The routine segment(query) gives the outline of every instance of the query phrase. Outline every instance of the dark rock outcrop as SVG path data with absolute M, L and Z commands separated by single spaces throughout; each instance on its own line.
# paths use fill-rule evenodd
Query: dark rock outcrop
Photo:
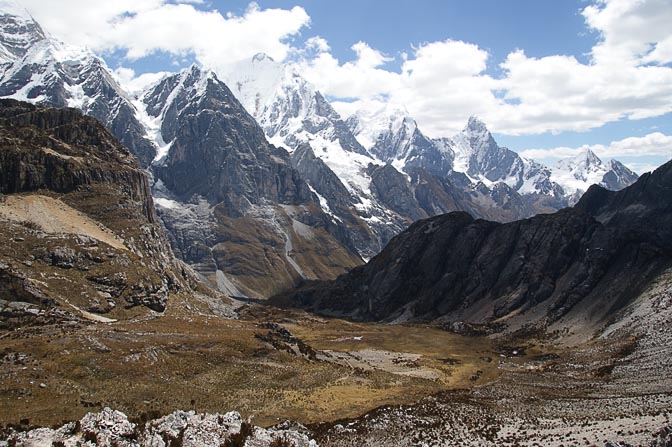
M 205 197 L 212 203 L 223 203 L 228 213 L 234 215 L 244 213 L 247 204 L 261 203 L 265 200 L 277 203 L 298 204 L 312 199 L 310 191 L 297 172 L 292 169 L 287 152 L 269 145 L 259 126 L 234 97 L 230 90 L 213 75 L 194 66 L 180 76 L 168 77 L 145 96 L 151 114 L 162 105 L 163 115 L 162 135 L 165 141 L 174 141 L 164 163 L 155 168 L 156 175 L 171 191 L 186 201 L 195 194 Z M 164 94 L 171 86 L 175 89 L 176 95 L 170 103 L 160 104 Z M 181 86 L 172 86 L 177 77 Z
M 0 124 L 3 128 L 0 138 L 0 145 L 5 148 L 0 153 L 0 191 L 5 194 L 46 189 L 61 193 L 68 193 L 83 185 L 102 184 L 118 184 L 130 200 L 140 202 L 145 215 L 150 222 L 155 222 L 156 218 L 147 178 L 139 168 L 136 159 L 97 120 L 83 115 L 78 109 L 58 109 L 37 106 L 9 99 L 0 99 Z
M 371 165 L 369 172 L 371 179 L 371 187 L 374 194 L 385 206 L 402 216 L 408 218 L 411 222 L 420 219 L 428 217 L 428 215 L 419 205 L 415 197 L 410 184 L 405 175 L 396 170 L 395 168 L 389 165 L 376 166 Z
M 361 262 L 353 247 L 358 235 L 350 238 L 342 222 L 357 218 L 350 213 L 337 218 L 330 216 L 299 170 L 299 166 L 316 181 L 321 174 L 319 165 L 307 166 L 310 160 L 292 160 L 287 152 L 270 144 L 258 124 L 214 73 L 193 66 L 179 74 L 167 77 L 152 87 L 142 98 L 148 115 L 162 119 L 161 133 L 163 140 L 171 143 L 168 152 L 152 166 L 155 176 L 154 192 L 157 197 L 170 199 L 170 205 L 160 208 L 160 215 L 168 231 L 176 253 L 196 268 L 200 273 L 227 293 L 262 297 L 293 286 L 303 278 L 334 277 Z M 343 196 L 333 200 L 334 207 L 348 192 L 334 178 L 329 185 Z M 325 187 L 329 178 L 321 178 Z
M 406 319 L 482 322 L 502 322 L 516 328 L 531 324 L 546 326 L 576 311 L 586 319 L 595 322 L 603 321 L 625 305 L 655 273 L 672 262 L 672 161 L 651 174 L 643 176 L 633 185 L 619 192 L 612 192 L 593 186 L 576 207 L 507 224 L 476 220 L 464 212 L 452 213 L 417 222 L 397 237 L 375 258 L 334 281 L 308 286 L 276 301 L 297 304 L 322 314 L 344 315 L 363 320 L 390 320 L 402 316 Z
M 123 309 L 142 305 L 157 311 L 165 310 L 170 293 L 192 293 L 192 277 L 174 257 L 158 222 L 147 179 L 136 159 L 102 124 L 74 109 L 59 109 L 3 99 L 0 103 L 0 221 L 1 232 L 0 262 L 7 266 L 3 271 L 5 289 L 2 296 L 48 307 L 58 306 L 67 311 L 116 312 L 114 316 L 123 317 Z

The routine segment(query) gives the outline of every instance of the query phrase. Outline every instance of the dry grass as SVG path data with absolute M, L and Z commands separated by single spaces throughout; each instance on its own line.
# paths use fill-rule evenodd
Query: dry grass
M 254 336 L 267 332 L 254 321 L 229 320 L 215 317 L 167 315 L 163 317 L 139 321 L 65 327 L 51 326 L 13 331 L 0 338 L 0 356 L 3 360 L 0 378 L 0 421 L 14 424 L 27 417 L 31 424 L 49 425 L 79 418 L 86 412 L 109 405 L 137 418 L 145 414 L 165 414 L 177 409 L 194 409 L 207 412 L 238 410 L 245 416 L 252 416 L 256 424 L 271 424 L 288 417 L 306 423 L 355 416 L 380 405 L 409 403 L 429 394 L 451 387 L 474 386 L 466 379 L 476 369 L 487 369 L 485 376 L 496 374 L 478 359 L 490 344 L 483 339 L 463 338 L 430 328 L 371 325 L 356 325 L 336 320 L 319 323 L 308 317 L 299 317 L 287 328 L 317 349 L 356 350 L 362 347 L 420 353 L 422 366 L 440 371 L 441 380 L 430 380 L 396 375 L 383 370 L 363 371 L 335 363 L 310 361 L 271 347 Z M 336 340 L 349 334 L 363 337 L 362 342 Z M 450 365 L 438 359 L 449 356 L 461 360 L 457 365 Z

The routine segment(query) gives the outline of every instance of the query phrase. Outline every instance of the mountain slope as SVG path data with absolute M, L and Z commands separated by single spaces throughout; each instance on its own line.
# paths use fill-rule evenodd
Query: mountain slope
M 0 4 L 0 65 L 10 64 L 24 56 L 30 47 L 35 43 L 46 38 L 41 28 L 24 9 L 10 2 L 2 1 Z
M 300 280 L 333 277 L 360 263 L 359 258 L 340 242 L 331 216 L 323 211 L 318 198 L 294 167 L 287 152 L 268 143 L 260 127 L 213 72 L 193 66 L 175 75 L 166 77 L 148 90 L 140 99 L 147 117 L 160 123 L 160 138 L 169 144 L 152 165 L 156 180 L 154 191 L 162 218 L 171 235 L 171 241 L 177 254 L 192 265 L 214 284 L 231 294 L 262 297 L 291 286 Z
M 128 96 L 113 78 L 104 61 L 91 52 L 82 48 L 71 46 L 45 36 L 38 24 L 32 18 L 6 14 L 0 22 L 0 38 L 14 45 L 2 44 L 15 57 L 4 66 L 4 72 L 0 80 L 0 97 L 9 97 L 20 100 L 57 107 L 74 107 L 99 120 L 139 158 L 143 167 L 147 166 L 154 157 L 156 150 L 153 143 L 146 137 L 146 131 L 136 117 L 137 112 Z
M 319 284 L 296 292 L 290 300 L 324 314 L 347 315 L 355 319 L 376 320 L 409 319 L 457 321 L 503 325 L 513 329 L 528 325 L 546 326 L 582 314 L 585 324 L 599 324 L 620 309 L 644 287 L 650 278 L 672 262 L 670 223 L 672 207 L 672 161 L 650 174 L 643 176 L 634 185 L 615 193 L 594 185 L 577 207 L 506 224 L 475 220 L 465 213 L 453 213 L 417 222 L 396 238 L 373 260 L 332 282 Z
M 291 153 L 301 147 L 309 146 L 314 157 L 304 157 L 300 167 L 305 172 L 331 171 L 349 194 L 347 209 L 343 208 L 344 195 L 332 199 L 332 188 L 322 189 L 323 183 L 314 181 L 310 184 L 333 212 L 343 232 L 353 232 L 358 234 L 354 247 L 362 258 L 367 259 L 376 254 L 388 240 L 413 221 L 408 216 L 400 215 L 381 202 L 372 189 L 372 180 L 370 174 L 372 166 L 383 164 L 364 149 L 339 115 L 317 89 L 303 78 L 295 66 L 277 63 L 262 53 L 249 60 L 245 60 L 219 70 L 222 77 L 249 112 L 258 122 L 272 143 L 286 148 Z
M 145 174 L 138 168 L 136 159 L 98 122 L 72 109 L 60 110 L 9 100 L 0 100 L 0 191 L 3 195 L 0 205 L 0 222 L 2 241 L 0 252 L 0 274 L 3 278 L 0 293 L 2 300 L 25 302 L 38 307 L 33 316 L 42 317 L 55 316 L 106 321 L 107 317 L 124 318 L 140 312 L 133 308 L 141 305 L 163 312 L 170 296 L 195 297 L 192 285 L 215 300 L 225 307 L 223 298 L 194 283 L 195 275 L 174 259 L 157 219 Z

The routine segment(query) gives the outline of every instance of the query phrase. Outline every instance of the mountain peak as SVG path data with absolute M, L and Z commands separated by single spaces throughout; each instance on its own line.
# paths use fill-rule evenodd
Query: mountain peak
M 574 158 L 574 160 L 581 163 L 585 163 L 586 166 L 590 166 L 601 165 L 603 161 L 589 148 Z
M 487 132 L 488 130 L 486 125 L 481 119 L 474 115 L 472 115 L 471 117 L 470 115 L 466 128 L 465 126 L 465 130 L 470 131 L 483 132 Z
M 252 61 L 255 62 L 262 62 L 264 61 L 275 62 L 274 59 L 267 54 L 262 52 L 256 54 L 252 57 Z
M 27 9 L 22 6 L 17 2 L 13 0 L 0 0 L 0 16 L 12 16 L 33 21 L 33 19 Z
M 45 34 L 38 23 L 34 20 L 27 10 L 19 5 L 14 1 L 0 0 L 0 63 L 14 62 L 24 56 L 33 44 L 46 38 Z

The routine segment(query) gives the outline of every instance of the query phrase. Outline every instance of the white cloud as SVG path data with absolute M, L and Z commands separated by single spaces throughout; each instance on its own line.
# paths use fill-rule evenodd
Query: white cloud
M 600 34 L 601 40 L 591 51 L 596 64 L 614 65 L 618 67 L 624 64 L 634 65 L 643 60 L 664 63 L 669 62 L 654 53 L 657 45 L 670 37 L 670 23 L 672 23 L 672 5 L 669 0 L 598 0 L 596 4 L 586 7 L 582 12 L 588 26 Z
M 593 31 L 596 40 L 587 64 L 570 55 L 556 55 L 538 58 L 528 56 L 522 49 L 513 51 L 502 61 L 493 61 L 487 51 L 472 43 L 452 40 L 429 42 L 399 52 L 396 69 L 390 68 L 395 59 L 361 41 L 353 44 L 353 60 L 340 61 L 332 54 L 327 41 L 319 36 L 309 36 L 300 47 L 292 42 L 311 22 L 304 8 L 262 9 L 253 2 L 242 15 L 205 8 L 202 0 L 118 0 L 105 2 L 85 0 L 19 0 L 49 32 L 69 43 L 85 45 L 99 52 L 122 50 L 131 61 L 159 51 L 171 53 L 177 62 L 192 57 L 205 66 L 218 67 L 263 51 L 278 61 L 301 58 L 302 73 L 326 95 L 347 100 L 349 104 L 339 108 L 351 110 L 363 101 L 382 100 L 404 105 L 429 136 L 449 135 L 460 129 L 471 114 L 479 115 L 494 132 L 512 135 L 589 130 L 614 121 L 660 116 L 672 112 L 672 22 L 672 0 L 598 0 L 581 11 L 588 29 Z M 497 65 L 503 70 L 501 75 L 493 76 L 486 70 Z
M 569 131 L 583 131 L 599 127 L 606 123 L 626 119 L 638 119 L 659 116 L 672 112 L 672 67 L 664 65 L 672 61 L 672 2 L 668 0 L 599 0 L 582 11 L 589 29 L 595 31 L 597 40 L 592 50 L 590 63 L 582 63 L 573 56 L 557 55 L 539 58 L 528 57 L 523 50 L 512 51 L 500 65 L 503 70 L 501 78 L 486 74 L 489 53 L 473 44 L 451 40 L 423 44 L 404 56 L 401 71 L 384 70 L 382 55 L 364 43 L 356 44 L 366 50 L 367 58 L 356 47 L 356 60 L 341 63 L 328 52 L 306 62 L 306 76 L 328 95 L 358 100 L 369 100 L 382 97 L 405 105 L 424 131 L 432 136 L 449 135 L 463 126 L 469 115 L 475 114 L 484 119 L 492 130 L 504 134 L 514 135 Z M 344 111 L 355 107 L 351 104 L 339 107 Z
M 609 159 L 611 158 L 634 157 L 661 157 L 667 160 L 672 159 L 672 136 L 658 132 L 654 132 L 642 137 L 631 137 L 612 142 L 607 145 L 598 144 L 594 145 L 584 145 L 576 148 L 564 147 L 559 147 L 547 149 L 531 149 L 519 152 L 522 156 L 540 160 L 548 160 L 565 158 L 577 155 L 589 149 L 596 153 L 601 158 Z M 644 172 L 651 169 L 645 169 L 655 165 L 633 162 L 632 165 L 637 167 L 636 172 Z
M 277 60 L 284 60 L 292 48 L 287 38 L 298 34 L 301 29 L 309 24 L 310 19 L 304 8 L 296 7 L 287 10 L 279 9 L 260 9 L 257 4 L 252 3 L 241 17 L 230 13 L 223 15 L 217 10 L 203 11 L 188 3 L 200 3 L 195 1 L 170 3 L 165 0 L 117 0 L 113 1 L 67 0 L 52 1 L 36 0 L 20 0 L 42 26 L 53 35 L 69 43 L 85 46 L 100 52 L 119 50 L 125 51 L 130 60 L 138 59 L 158 51 L 163 51 L 179 56 L 193 54 L 200 63 L 207 66 L 215 66 L 248 57 L 258 52 L 265 52 Z
M 139 94 L 152 84 L 156 83 L 164 77 L 170 74 L 169 72 L 146 73 L 136 76 L 135 70 L 125 67 L 118 67 L 113 72 L 116 78 L 116 81 L 123 87 L 125 91 L 132 95 Z
M 302 72 L 306 79 L 316 85 L 324 94 L 343 98 L 356 98 L 373 96 L 386 93 L 398 87 L 398 76 L 393 73 L 379 67 L 392 59 L 380 52 L 369 47 L 366 43 L 358 42 L 351 47 L 357 56 L 356 60 L 341 64 L 334 56 L 327 52 L 321 52 L 311 59 L 302 62 Z
M 328 44 L 327 40 L 319 36 L 314 36 L 306 40 L 305 46 L 307 49 L 314 50 L 320 52 L 326 52 L 330 50 L 329 44 Z

